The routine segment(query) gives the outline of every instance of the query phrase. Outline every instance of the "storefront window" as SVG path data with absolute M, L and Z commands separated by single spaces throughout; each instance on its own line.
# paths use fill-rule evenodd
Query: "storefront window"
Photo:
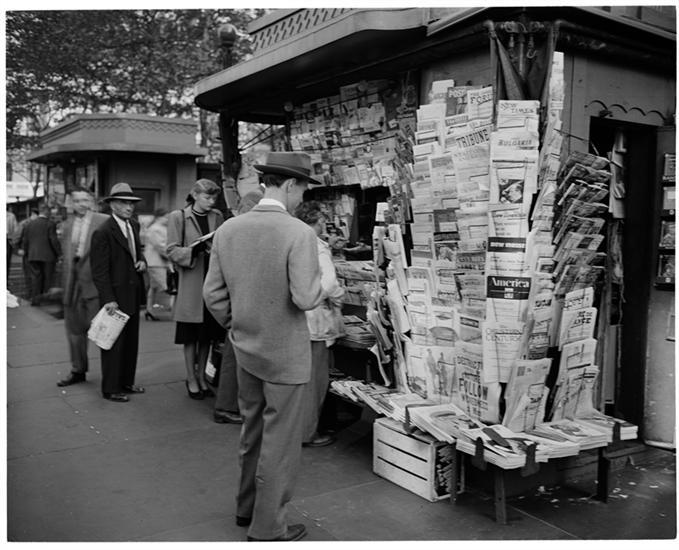
M 142 200 L 138 202 L 135 208 L 135 212 L 139 215 L 148 214 L 152 214 L 157 207 L 160 191 L 157 189 L 147 189 L 134 187 L 134 194 L 141 198 Z

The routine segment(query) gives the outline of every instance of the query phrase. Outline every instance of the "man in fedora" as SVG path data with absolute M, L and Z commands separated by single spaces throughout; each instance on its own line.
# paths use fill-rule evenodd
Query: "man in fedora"
M 241 468 L 236 517 L 236 525 L 249 526 L 248 540 L 298 541 L 307 533 L 304 524 L 287 525 L 286 508 L 291 498 L 299 465 L 302 443 L 302 421 L 304 386 L 311 378 L 311 345 L 304 312 L 315 307 L 323 300 L 315 232 L 305 223 L 290 214 L 301 201 L 308 182 L 320 183 L 312 178 L 310 157 L 305 153 L 271 152 L 265 165 L 255 165 L 265 186 L 264 198 L 248 212 L 228 220 L 215 232 L 210 263 L 203 289 L 204 302 L 216 319 L 226 328 L 236 356 L 239 406 L 243 421 L 240 439 L 239 458 Z
M 118 309 L 129 315 L 129 319 L 116 341 L 110 350 L 101 350 L 102 384 L 103 397 L 116 402 L 128 402 L 128 393 L 144 393 L 144 387 L 134 385 L 138 347 L 139 323 L 139 310 L 145 294 L 145 290 L 142 273 L 146 270 L 146 264 L 141 249 L 138 223 L 132 219 L 135 203 L 142 199 L 133 194 L 128 183 L 116 183 L 111 189 L 109 196 L 104 199 L 111 207 L 111 217 L 99 226 L 92 236 L 90 258 L 93 280 L 98 292 L 100 304 L 110 312 Z

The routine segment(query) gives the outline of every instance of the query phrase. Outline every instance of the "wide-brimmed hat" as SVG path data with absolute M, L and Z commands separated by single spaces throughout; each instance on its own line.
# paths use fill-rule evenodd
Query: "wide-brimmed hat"
M 105 202 L 109 202 L 112 200 L 141 201 L 142 199 L 134 195 L 131 188 L 129 184 L 125 183 L 117 183 L 111 188 L 109 196 L 108 196 L 103 199 Z
M 267 157 L 266 164 L 260 165 L 254 164 L 253 167 L 261 173 L 274 173 L 307 180 L 315 184 L 324 185 L 323 183 L 311 176 L 311 159 L 309 155 L 305 153 L 293 152 L 270 152 Z

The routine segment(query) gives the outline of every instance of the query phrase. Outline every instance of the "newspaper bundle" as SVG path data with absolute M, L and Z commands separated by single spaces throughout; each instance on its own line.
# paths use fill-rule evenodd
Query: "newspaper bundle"
M 129 319 L 130 316 L 118 309 L 111 313 L 103 306 L 93 319 L 88 332 L 88 338 L 96 344 L 100 348 L 106 350 L 110 350 Z

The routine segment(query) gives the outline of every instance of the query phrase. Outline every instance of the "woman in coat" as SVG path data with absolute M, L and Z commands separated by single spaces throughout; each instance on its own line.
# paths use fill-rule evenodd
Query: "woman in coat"
M 182 210 L 172 211 L 169 216 L 167 234 L 167 256 L 174 263 L 179 274 L 178 290 L 173 311 L 173 319 L 176 323 L 175 343 L 184 345 L 184 357 L 187 376 L 186 386 L 189 397 L 199 400 L 212 393 L 205 379 L 205 366 L 213 342 L 222 342 L 225 337 L 225 331 L 217 322 L 205 307 L 202 296 L 203 282 L 208 268 L 211 243 L 211 237 L 199 242 L 202 237 L 212 234 L 223 222 L 223 215 L 217 210 L 212 208 L 220 191 L 216 183 L 207 179 L 199 179 L 193 186 L 188 199 L 189 204 Z

